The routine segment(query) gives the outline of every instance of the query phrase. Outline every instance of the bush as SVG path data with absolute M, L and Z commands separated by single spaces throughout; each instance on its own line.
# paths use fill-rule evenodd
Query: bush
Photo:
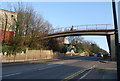
M 3 55 L 4 55 L 6 51 L 7 55 L 13 54 L 14 55 L 17 53 L 22 53 L 23 50 L 25 54 L 26 52 L 26 48 L 24 47 L 19 47 L 15 45 L 14 46 L 4 45 L 2 47 L 2 51 Z
M 60 51 L 60 53 L 66 53 L 67 51 L 67 47 L 65 46 L 63 46 Z

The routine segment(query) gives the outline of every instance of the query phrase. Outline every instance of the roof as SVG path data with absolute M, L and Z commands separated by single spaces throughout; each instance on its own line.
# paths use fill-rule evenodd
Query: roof
M 3 11 L 15 14 L 17 14 L 17 12 L 10 11 L 2 9 L 0 9 L 0 11 Z

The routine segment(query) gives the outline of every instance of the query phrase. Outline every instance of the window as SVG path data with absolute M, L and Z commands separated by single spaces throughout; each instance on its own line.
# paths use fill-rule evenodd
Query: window
M 11 17 L 14 17 L 12 14 Z

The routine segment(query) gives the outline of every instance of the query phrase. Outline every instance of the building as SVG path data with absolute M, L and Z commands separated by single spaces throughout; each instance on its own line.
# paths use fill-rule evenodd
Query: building
M 15 12 L 10 11 L 6 10 L 0 9 L 0 41 L 1 43 L 4 39 L 5 41 L 6 42 L 4 43 L 9 44 L 10 36 L 13 35 L 14 35 L 13 26 L 14 28 L 17 17 L 17 13 Z

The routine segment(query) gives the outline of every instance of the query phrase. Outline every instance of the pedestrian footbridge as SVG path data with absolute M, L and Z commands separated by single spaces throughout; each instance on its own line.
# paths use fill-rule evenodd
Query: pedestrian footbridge
M 52 29 L 49 34 L 45 37 L 44 38 L 44 39 L 53 38 L 63 37 L 70 36 L 76 36 L 80 35 L 78 36 L 89 35 L 93 35 L 102 36 L 106 36 L 108 43 L 109 48 L 112 58 L 115 58 L 116 57 L 115 52 L 115 30 L 111 24 L 94 24 L 92 25 L 81 25 L 73 26 L 69 27 L 71 26 L 67 27 L 62 27 L 60 28 Z

